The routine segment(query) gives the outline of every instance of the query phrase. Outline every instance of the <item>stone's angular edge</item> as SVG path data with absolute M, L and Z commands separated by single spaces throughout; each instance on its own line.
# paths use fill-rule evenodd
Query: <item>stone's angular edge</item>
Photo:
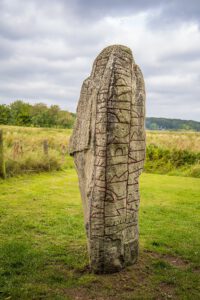
M 81 93 L 77 109 L 77 117 L 75 123 L 72 137 L 70 139 L 69 148 L 69 152 L 72 156 L 75 152 L 87 150 L 89 146 L 89 138 L 91 118 L 91 109 L 90 88 L 90 78 L 88 78 L 82 83 Z
M 135 63 L 131 51 L 128 47 L 120 45 L 113 45 L 103 49 L 94 62 L 90 77 L 83 82 L 81 93 L 77 109 L 77 117 L 69 147 L 70 154 L 73 155 L 79 179 L 79 184 L 84 211 L 84 219 L 86 228 L 91 269 L 97 273 L 110 273 L 118 271 L 128 265 L 135 263 L 138 256 L 138 241 L 139 237 L 138 230 L 139 186 L 138 180 L 143 168 L 145 156 L 145 131 L 144 127 L 145 111 L 145 90 L 143 77 L 139 68 Z

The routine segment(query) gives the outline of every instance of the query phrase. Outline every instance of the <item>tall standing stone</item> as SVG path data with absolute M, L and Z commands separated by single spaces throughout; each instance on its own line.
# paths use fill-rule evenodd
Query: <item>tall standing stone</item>
M 138 224 L 139 190 L 138 180 L 143 168 L 145 156 L 145 132 L 144 128 L 145 108 L 145 88 L 142 74 L 139 68 L 135 63 L 130 49 L 120 45 L 114 45 L 106 48 L 98 55 L 93 65 L 91 75 L 83 83 L 77 110 L 77 117 L 69 147 L 70 154 L 73 155 L 79 179 L 79 183 L 84 210 L 85 225 L 87 233 L 90 264 L 93 271 L 99 273 L 109 273 L 118 271 L 127 265 L 135 263 L 138 255 Z

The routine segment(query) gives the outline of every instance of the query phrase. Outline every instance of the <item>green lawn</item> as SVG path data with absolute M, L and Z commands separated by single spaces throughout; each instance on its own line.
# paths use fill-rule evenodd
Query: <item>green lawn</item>
M 86 300 L 93 299 L 97 300 L 150 299 L 200 299 L 200 278 L 199 274 L 200 248 L 200 200 L 200 179 L 160 175 L 145 174 L 141 176 L 140 237 L 140 257 L 137 264 L 119 273 L 110 275 L 94 275 L 89 272 L 82 210 L 76 174 L 74 170 L 11 178 L 0 182 L 0 237 L 1 241 L 0 252 L 0 268 L 1 280 L 0 299 L 73 299 Z

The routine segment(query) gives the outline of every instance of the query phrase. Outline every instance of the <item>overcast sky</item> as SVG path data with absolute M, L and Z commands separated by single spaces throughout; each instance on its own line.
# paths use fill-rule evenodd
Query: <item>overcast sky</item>
M 49 105 L 56 104 L 70 111 L 75 111 L 79 97 L 82 81 L 90 74 L 93 61 L 100 51 L 105 47 L 111 44 L 124 44 L 131 48 L 136 62 L 141 68 L 145 79 L 147 96 L 147 116 L 152 116 L 200 120 L 200 0 L 157 0 L 151 1 L 143 0 L 34 0 L 0 0 L 0 104 L 9 103 L 18 98 L 32 103 L 43 102 Z

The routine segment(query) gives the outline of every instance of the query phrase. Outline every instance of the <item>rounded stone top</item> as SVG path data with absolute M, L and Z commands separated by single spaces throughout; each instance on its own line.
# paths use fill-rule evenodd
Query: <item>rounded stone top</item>
M 113 44 L 115 45 L 111 45 L 104 48 L 101 52 L 102 54 L 105 50 L 107 53 L 107 51 L 111 52 L 109 51 L 115 51 L 113 52 L 118 51 L 119 51 L 121 50 L 126 52 L 131 55 L 132 55 L 132 52 L 130 48 L 124 45 L 118 44 Z
M 116 44 L 112 45 L 110 45 L 104 48 L 99 54 L 96 58 L 94 63 L 100 59 L 108 57 L 112 54 L 114 54 L 116 56 L 121 56 L 126 57 L 135 63 L 132 53 L 131 49 L 128 47 L 124 45 Z

